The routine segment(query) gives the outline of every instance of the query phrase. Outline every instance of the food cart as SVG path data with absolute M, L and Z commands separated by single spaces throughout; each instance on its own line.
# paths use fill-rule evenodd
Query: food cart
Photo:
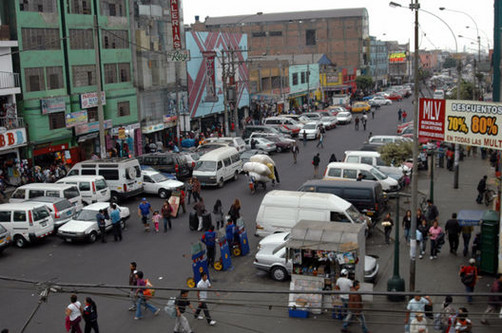
M 364 281 L 365 233 L 365 225 L 358 224 L 312 221 L 302 220 L 294 226 L 286 244 L 288 260 L 292 260 L 293 267 L 292 271 L 288 306 L 290 317 L 308 317 L 309 313 L 320 314 L 323 309 L 333 309 L 334 295 L 309 294 L 309 291 L 326 291 L 333 290 L 342 268 L 348 264 L 354 264 L 355 280 Z

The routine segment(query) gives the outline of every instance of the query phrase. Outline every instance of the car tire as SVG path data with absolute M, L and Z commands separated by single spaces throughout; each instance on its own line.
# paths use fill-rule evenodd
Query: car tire
M 287 271 L 282 267 L 273 267 L 271 271 L 271 276 L 274 280 L 279 281 L 283 281 L 287 279 L 288 275 Z
M 117 203 L 119 202 L 119 196 L 117 192 L 113 191 L 112 190 L 110 198 L 110 202 Z
M 121 223 L 120 221 L 121 225 L 121 229 L 124 230 L 126 226 L 126 223 L 124 219 L 121 219 Z
M 277 146 L 276 149 L 277 153 L 281 153 L 283 150 L 281 147 Z
M 27 241 L 26 240 L 23 236 L 19 235 L 17 235 L 16 237 L 15 235 L 14 241 L 15 245 L 19 248 L 22 248 L 26 246 L 27 245 Z
M 97 233 L 94 231 L 90 233 L 88 239 L 89 243 L 94 243 L 97 239 Z
M 222 188 L 224 186 L 224 182 L 223 178 L 220 178 L 220 179 L 217 184 L 218 188 Z
M 162 199 L 166 199 L 168 194 L 168 192 L 164 189 L 160 189 L 159 192 L 159 197 Z

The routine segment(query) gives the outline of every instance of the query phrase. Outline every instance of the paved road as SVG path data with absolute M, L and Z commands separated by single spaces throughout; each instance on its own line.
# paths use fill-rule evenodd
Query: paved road
M 123 235 L 124 239 L 121 243 L 67 244 L 56 238 L 51 238 L 37 245 L 24 249 L 9 248 L 0 259 L 2 266 L 1 274 L 11 276 L 43 281 L 49 280 L 92 283 L 127 284 L 128 264 L 134 260 L 155 285 L 180 288 L 191 274 L 190 244 L 198 240 L 200 233 L 188 231 L 187 214 L 174 220 L 174 229 L 166 233 L 145 233 L 135 213 L 140 197 L 125 203 L 133 214 Z M 353 124 L 342 126 L 328 132 L 325 138 L 325 149 L 315 149 L 315 142 L 310 141 L 305 148 L 300 142 L 299 164 L 293 165 L 291 153 L 276 154 L 272 156 L 278 165 L 281 183 L 275 188 L 293 190 L 312 177 L 313 171 L 311 161 L 316 151 L 321 153 L 321 171 L 323 171 L 332 152 L 340 159 L 346 150 L 359 148 L 371 132 L 375 134 L 394 134 L 397 122 L 397 108 L 404 107 L 412 117 L 411 98 L 402 102 L 380 108 L 376 113 L 375 119 L 369 119 L 367 131 L 355 131 Z M 308 329 L 313 322 L 288 319 L 285 307 L 286 296 L 277 296 L 222 294 L 220 301 L 240 303 L 233 306 L 221 305 L 214 308 L 214 316 L 218 323 L 216 327 L 210 329 L 203 320 L 194 323 L 194 331 L 246 332 L 284 331 L 286 326 L 292 332 Z M 172 328 L 173 320 L 164 315 L 154 318 L 147 315 L 140 323 L 132 320 L 133 314 L 127 311 L 128 303 L 122 298 L 107 296 L 95 296 L 99 308 L 100 324 L 105 332 L 133 332 L 139 330 L 151 332 Z M 252 265 L 253 255 L 234 259 L 234 271 L 215 273 L 213 279 L 215 287 L 223 289 L 254 289 L 287 290 L 290 284 L 274 282 L 265 274 L 257 273 Z M 10 327 L 14 331 L 18 331 L 38 301 L 36 290 L 30 287 L 1 282 L 3 301 L 0 306 L 0 326 Z M 207 206 L 211 207 L 217 199 L 221 199 L 226 211 L 235 197 L 242 201 L 243 207 L 241 211 L 250 234 L 254 232 L 254 217 L 265 192 L 259 191 L 251 196 L 245 177 L 241 177 L 236 181 L 228 182 L 223 189 L 204 188 L 202 194 Z M 68 302 L 68 294 L 51 294 L 47 304 L 43 304 L 25 332 L 54 332 L 63 330 L 65 306 Z M 381 235 L 377 234 L 368 241 L 368 252 L 389 254 L 388 247 L 382 247 L 383 241 Z M 325 315 L 315 320 L 320 329 L 333 327 L 333 321 Z M 154 208 L 161 208 L 161 199 L 149 197 Z M 269 309 L 253 306 L 257 301 L 272 305 Z M 250 247 L 254 250 L 258 239 L 250 235 Z M 383 269 L 388 268 L 387 261 L 384 256 L 381 261 Z

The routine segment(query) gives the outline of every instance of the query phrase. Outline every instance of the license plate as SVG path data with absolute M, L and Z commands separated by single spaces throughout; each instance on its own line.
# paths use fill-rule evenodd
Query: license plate
M 66 212 L 67 217 L 68 216 L 71 216 L 72 215 L 72 211 L 70 210 Z
M 72 239 L 70 238 L 66 238 L 67 243 L 68 242 L 72 242 Z
M 46 222 L 42 222 L 40 223 L 42 227 L 44 227 L 48 224 Z
M 200 183 L 203 187 L 204 186 L 207 184 L 202 182 Z

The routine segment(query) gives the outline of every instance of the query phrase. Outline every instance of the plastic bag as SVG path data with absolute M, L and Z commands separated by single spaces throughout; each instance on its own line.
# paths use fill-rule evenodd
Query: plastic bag
M 164 311 L 172 318 L 176 318 L 177 314 L 176 307 L 176 298 L 174 297 L 170 297 L 165 307 L 164 306 Z

